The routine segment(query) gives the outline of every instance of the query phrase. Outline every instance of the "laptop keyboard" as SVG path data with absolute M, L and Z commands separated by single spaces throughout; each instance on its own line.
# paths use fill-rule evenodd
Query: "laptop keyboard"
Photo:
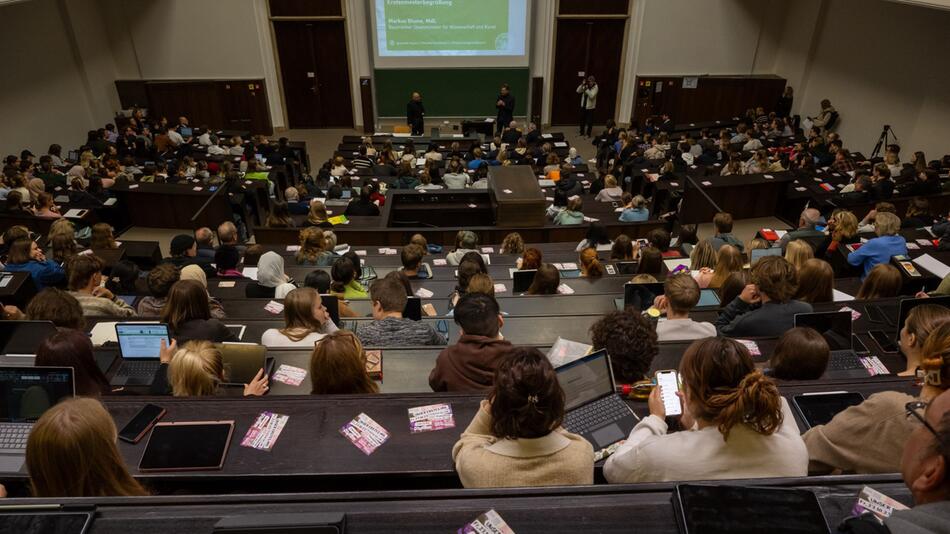
M 27 424 L 5 423 L 0 425 L 0 449 L 15 450 L 21 450 L 26 448 L 27 439 L 33 424 Z
M 139 378 L 150 378 L 156 373 L 161 363 L 154 361 L 142 361 L 124 360 L 116 375 L 121 376 Z
M 619 396 L 614 394 L 600 399 L 570 412 L 566 414 L 563 427 L 576 434 L 585 434 L 597 429 L 609 423 L 631 414 L 629 409 Z
M 865 369 L 864 365 L 859 360 L 856 354 L 852 351 L 832 351 L 827 368 L 830 371 L 842 371 L 858 369 Z

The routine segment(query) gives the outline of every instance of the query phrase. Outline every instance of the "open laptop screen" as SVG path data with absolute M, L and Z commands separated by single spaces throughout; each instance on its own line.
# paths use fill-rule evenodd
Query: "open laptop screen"
M 0 321 L 0 354 L 11 355 L 35 355 L 40 344 L 49 337 L 57 332 L 55 325 L 48 321 Z
M 121 356 L 125 359 L 158 359 L 160 355 L 160 341 L 164 339 L 166 344 L 170 342 L 167 325 L 163 324 L 123 323 L 116 323 L 115 328 Z
M 600 350 L 556 369 L 558 380 L 565 394 L 565 410 L 569 411 L 613 392 L 614 386 L 608 356 L 606 350 Z
M 74 376 L 73 369 L 69 367 L 0 367 L 0 422 L 34 422 L 48 409 L 63 399 L 74 396 Z
M 824 312 L 796 314 L 794 318 L 794 326 L 799 327 L 810 327 L 819 332 L 826 340 L 831 351 L 851 349 L 852 318 L 850 311 Z

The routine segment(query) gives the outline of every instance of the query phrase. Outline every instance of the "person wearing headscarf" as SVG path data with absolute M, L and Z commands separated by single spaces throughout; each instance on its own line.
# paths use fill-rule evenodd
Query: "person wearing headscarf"
M 206 275 L 202 268 L 196 265 L 187 265 L 180 270 L 180 280 L 193 280 L 202 285 L 207 293 L 208 285 Z M 209 294 L 209 305 L 212 317 L 216 319 L 222 320 L 226 318 L 226 314 L 221 303 Z
M 267 298 L 282 299 L 292 290 L 296 287 L 284 272 L 284 259 L 274 251 L 269 251 L 262 255 L 258 261 L 257 270 L 257 280 L 248 284 L 245 289 L 246 297 L 251 298 Z

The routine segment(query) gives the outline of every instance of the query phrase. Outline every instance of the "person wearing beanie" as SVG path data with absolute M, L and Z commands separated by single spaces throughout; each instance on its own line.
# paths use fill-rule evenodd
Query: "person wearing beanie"
M 170 244 L 170 257 L 163 259 L 163 263 L 170 263 L 180 268 L 190 265 L 197 265 L 204 271 L 207 277 L 212 277 L 216 275 L 214 267 L 212 266 L 213 258 L 201 257 L 197 257 L 197 243 L 193 236 L 185 234 L 179 234 L 173 238 Z

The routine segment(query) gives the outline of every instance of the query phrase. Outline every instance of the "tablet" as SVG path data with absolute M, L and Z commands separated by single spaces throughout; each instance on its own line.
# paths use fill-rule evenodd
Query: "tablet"
M 233 421 L 160 422 L 153 427 L 138 469 L 143 472 L 160 471 L 216 470 L 223 468 L 234 425 Z
M 74 534 L 84 534 L 88 532 L 93 522 L 94 511 L 76 510 L 65 511 L 61 509 L 47 511 L 40 509 L 13 508 L 8 512 L 0 513 L 0 531 L 4 532 Z
M 838 413 L 851 406 L 859 404 L 864 401 L 864 397 L 859 393 L 853 392 L 835 391 L 797 395 L 793 397 L 793 404 L 800 417 L 805 423 L 807 428 L 827 424 Z
M 755 487 L 681 484 L 676 486 L 672 499 L 680 534 L 759 534 L 763 532 L 774 534 L 811 533 L 826 533 L 830 532 L 816 496 L 812 491 L 794 489 Z

